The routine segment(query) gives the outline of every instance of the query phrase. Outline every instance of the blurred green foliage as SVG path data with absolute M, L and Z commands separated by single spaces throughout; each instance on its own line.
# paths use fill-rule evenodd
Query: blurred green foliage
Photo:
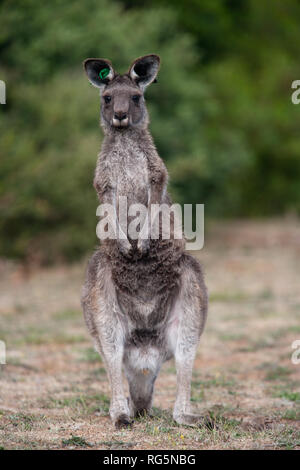
M 159 53 L 163 60 L 158 82 L 147 90 L 152 132 L 158 148 L 170 171 L 173 198 L 182 203 L 205 203 L 206 216 L 261 216 L 300 211 L 300 139 L 298 131 L 300 123 L 300 108 L 291 103 L 291 82 L 300 78 L 298 46 L 300 37 L 300 2 L 291 0 L 256 1 L 214 0 L 149 0 L 137 1 L 89 0 L 81 1 L 53 0 L 50 4 L 33 0 L 4 0 L 0 6 L 0 78 L 7 84 L 7 104 L 0 107 L 0 255 L 31 259 L 35 257 L 46 263 L 59 259 L 77 259 L 97 243 L 95 231 L 97 199 L 92 183 L 97 153 L 101 146 L 102 134 L 98 127 L 99 96 L 83 74 L 81 63 L 86 57 L 109 57 L 119 72 L 125 72 L 135 57 L 149 53 Z

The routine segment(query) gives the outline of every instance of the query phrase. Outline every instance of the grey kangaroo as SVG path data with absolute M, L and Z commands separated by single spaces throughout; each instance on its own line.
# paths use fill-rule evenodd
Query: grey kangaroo
M 207 294 L 200 265 L 197 260 L 184 251 L 185 247 L 184 237 L 176 239 L 173 230 L 169 239 L 151 238 L 148 232 L 150 216 L 140 229 L 138 238 L 134 239 L 124 232 L 118 217 L 119 197 L 126 197 L 129 204 L 142 204 L 150 210 L 151 204 L 166 204 L 169 208 L 172 203 L 167 191 L 168 174 L 165 166 L 158 154 L 148 129 L 149 120 L 144 97 L 145 88 L 156 80 L 161 58 L 156 55 L 147 55 L 135 60 L 126 74 L 120 75 L 115 72 L 109 59 L 89 58 L 84 61 L 84 68 L 90 82 L 101 91 L 101 124 L 105 135 L 95 172 L 94 185 L 101 203 L 109 203 L 114 209 L 114 219 L 112 223 L 118 236 L 106 238 L 90 259 L 82 294 L 82 304 L 85 320 L 96 349 L 102 357 L 106 367 L 111 389 L 110 417 L 117 428 L 130 426 L 134 417 L 150 412 L 151 408 L 154 384 L 163 362 L 175 356 L 177 375 L 177 393 L 173 414 L 174 419 L 181 425 L 203 425 L 203 417 L 192 412 L 190 406 L 190 387 L 193 364 L 200 336 L 204 328 L 207 312 Z M 129 385 L 129 399 L 125 395 L 122 373 L 123 369 Z

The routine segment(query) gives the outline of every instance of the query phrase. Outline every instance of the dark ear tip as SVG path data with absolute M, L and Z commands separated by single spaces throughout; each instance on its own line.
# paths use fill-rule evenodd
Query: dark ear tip
M 84 67 L 90 62 L 102 62 L 106 64 L 111 68 L 113 68 L 112 65 L 111 61 L 107 59 L 99 58 L 87 58 L 82 62 Z
M 161 60 L 159 55 L 155 54 L 149 54 L 148 58 L 149 57 L 153 57 L 151 58 L 157 59 L 155 60 L 159 63 L 157 64 L 160 64 Z
M 86 72 L 87 70 L 87 64 L 94 59 L 88 58 L 86 59 L 82 62 L 83 68 Z

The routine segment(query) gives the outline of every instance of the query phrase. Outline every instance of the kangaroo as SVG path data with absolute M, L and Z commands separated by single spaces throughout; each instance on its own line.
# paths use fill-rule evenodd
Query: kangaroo
M 149 216 L 141 227 L 137 239 L 133 239 L 124 231 L 118 218 L 119 197 L 126 197 L 129 204 L 143 204 L 149 211 L 152 204 L 166 204 L 169 208 L 172 203 L 167 191 L 168 175 L 167 169 L 157 152 L 148 128 L 149 120 L 143 91 L 155 80 L 160 66 L 160 56 L 150 54 L 135 60 L 125 75 L 116 74 L 109 59 L 89 58 L 84 61 L 84 68 L 91 84 L 100 89 L 101 103 L 101 123 L 104 133 L 104 139 L 97 163 L 94 180 L 94 186 L 101 203 L 111 205 L 115 210 L 111 222 L 117 236 L 104 239 L 89 261 L 81 299 L 86 324 L 94 343 L 105 364 L 111 388 L 110 417 L 116 428 L 131 426 L 134 417 L 150 412 L 155 381 L 163 362 L 175 357 L 177 376 L 177 393 L 173 413 L 176 423 L 195 426 L 203 424 L 203 417 L 192 412 L 190 402 L 190 390 L 193 364 L 200 336 L 204 328 L 207 314 L 207 294 L 201 268 L 197 260 L 185 251 L 184 238 L 176 239 L 173 230 L 169 239 L 151 238 L 149 234 Z M 128 381 L 130 397 L 126 397 L 123 385 L 123 370 Z

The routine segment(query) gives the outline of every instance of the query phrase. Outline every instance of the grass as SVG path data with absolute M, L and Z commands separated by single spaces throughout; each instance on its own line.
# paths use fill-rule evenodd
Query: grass
M 265 376 L 265 380 L 269 381 L 284 380 L 291 374 L 291 370 L 286 367 L 272 364 L 266 364 L 265 363 L 264 368 L 269 369 L 266 374 Z
M 277 342 L 275 338 L 273 337 L 271 333 L 270 334 L 262 336 L 263 337 L 253 338 L 239 338 L 244 340 L 247 344 L 246 346 L 239 347 L 238 346 L 237 351 L 242 352 L 255 352 L 260 350 L 272 348 L 276 347 Z
M 298 421 L 300 420 L 300 409 L 289 409 L 282 414 L 282 418 L 287 420 Z
M 99 378 L 103 380 L 104 377 L 102 376 L 106 376 L 106 371 L 104 367 L 100 367 L 100 368 L 93 369 L 91 373 L 94 376 Z
M 88 348 L 84 350 L 82 354 L 82 360 L 87 362 L 94 363 L 101 363 L 102 361 L 101 357 L 98 352 L 97 352 L 92 348 Z
M 82 316 L 82 311 L 79 310 L 67 309 L 66 310 L 60 311 L 56 313 L 55 312 L 54 318 L 57 320 L 66 321 L 73 320 L 74 318 L 76 319 Z
M 135 441 L 131 442 L 119 441 L 114 439 L 110 441 L 100 441 L 99 444 L 108 448 L 108 449 L 115 450 L 122 450 L 129 449 L 136 446 L 137 444 Z
M 300 392 L 295 392 L 286 390 L 282 390 L 284 391 L 276 392 L 272 396 L 286 399 L 292 402 L 300 402 Z
M 70 334 L 63 332 L 55 326 L 51 326 L 47 328 L 41 328 L 32 326 L 28 327 L 25 331 L 20 330 L 19 333 L 13 342 L 18 347 L 26 345 L 32 345 L 36 346 L 40 345 L 59 344 L 69 344 L 82 343 L 87 339 L 82 335 Z
M 278 439 L 277 443 L 276 443 L 278 447 L 283 448 L 286 450 L 292 450 L 296 448 L 294 447 L 300 446 L 300 432 L 296 431 L 292 428 L 288 428 L 283 431 Z
M 212 302 L 240 302 L 244 301 L 249 300 L 249 296 L 244 292 L 230 292 L 232 293 L 226 292 L 212 292 L 209 296 L 209 301 Z
M 300 325 L 291 325 L 287 327 L 283 327 L 274 331 L 271 333 L 274 340 L 278 340 L 285 337 L 286 335 L 293 334 L 299 335 L 300 333 Z
M 230 342 L 242 340 L 246 340 L 247 338 L 244 334 L 232 333 L 223 333 L 219 335 L 220 340 L 223 341 Z
M 291 365 L 291 342 L 300 338 L 300 330 L 296 308 L 299 303 L 298 285 L 295 281 L 299 276 L 299 264 L 289 262 L 298 256 L 298 247 L 287 245 L 284 250 L 278 250 L 278 246 L 252 247 L 247 253 L 238 243 L 234 233 L 235 244 L 219 251 L 212 243 L 198 254 L 203 263 L 210 297 L 208 320 L 195 362 L 192 386 L 192 406 L 195 412 L 207 417 L 206 425 L 199 427 L 181 426 L 172 419 L 172 410 L 176 393 L 176 370 L 173 362 L 165 364 L 156 382 L 153 415 L 136 419 L 131 429 L 114 429 L 109 417 L 110 390 L 104 366 L 99 355 L 94 351 L 83 320 L 79 303 L 79 297 L 85 266 L 81 264 L 65 267 L 37 270 L 27 279 L 14 272 L 12 279 L 7 272 L 0 277 L 1 289 L 6 293 L 4 301 L 0 297 L 0 323 L 7 345 L 7 364 L 0 367 L 1 408 L 0 413 L 1 449 L 175 449 L 300 449 L 299 436 L 300 409 L 299 402 L 299 366 Z M 18 300 L 15 296 L 15 279 L 18 279 Z M 280 223 L 275 230 L 283 230 L 286 224 Z M 263 225 L 258 230 L 265 234 Z
M 92 447 L 92 444 L 88 442 L 83 438 L 78 436 L 72 436 L 71 438 L 62 440 L 62 446 L 65 447 L 73 446 L 78 447 Z
M 212 292 L 209 296 L 209 302 L 246 302 L 253 301 L 255 302 L 263 300 L 269 300 L 273 298 L 273 293 L 269 289 L 265 289 L 258 293 L 257 295 L 253 296 L 244 291 L 236 291 L 228 292 L 230 291 L 216 292 Z
M 203 387 L 205 391 L 205 389 L 213 387 L 223 387 L 227 388 L 234 387 L 236 384 L 235 380 L 232 378 L 229 379 L 220 374 L 216 374 L 216 376 L 212 378 L 206 379 L 194 379 L 192 382 L 192 389 L 194 389 L 199 387 Z
M 199 392 L 195 392 L 193 389 L 192 392 L 191 401 L 196 403 L 203 402 L 205 399 L 205 395 L 204 390 L 200 390 Z
M 31 431 L 36 423 L 37 423 L 44 419 L 44 417 L 42 416 L 36 416 L 31 414 L 18 413 L 9 415 L 9 419 L 13 426 L 23 429 L 25 431 Z
M 109 397 L 104 394 L 97 394 L 93 395 L 83 395 L 75 396 L 60 398 L 56 398 L 50 397 L 49 401 L 44 404 L 44 408 L 53 409 L 69 408 L 76 413 L 85 415 L 92 414 L 96 412 L 106 415 L 108 413 L 110 400 Z

